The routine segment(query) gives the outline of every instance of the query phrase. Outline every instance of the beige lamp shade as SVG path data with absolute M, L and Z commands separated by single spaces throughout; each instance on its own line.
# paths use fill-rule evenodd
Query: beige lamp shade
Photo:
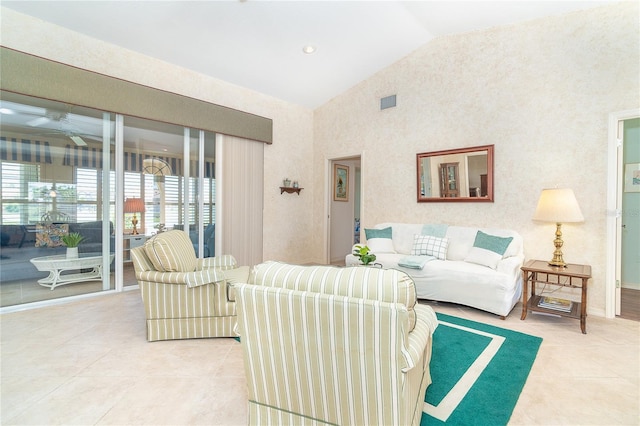
M 137 224 L 138 224 L 138 220 L 135 213 L 145 213 L 145 206 L 144 201 L 140 198 L 126 198 L 124 205 L 124 213 L 133 213 L 133 217 L 131 221 L 133 227 L 132 232 L 133 235 L 138 235 Z
M 541 193 L 536 210 L 532 220 L 559 223 L 583 222 L 584 218 L 582 214 L 573 190 L 568 188 L 561 189 L 544 189 Z
M 548 264 L 555 267 L 566 267 L 561 248 L 563 244 L 561 227 L 562 223 L 579 222 L 583 222 L 584 218 L 574 194 L 573 190 L 565 188 L 566 189 L 544 189 L 541 194 L 538 203 L 533 219 L 539 221 L 552 222 L 556 223 L 556 230 L 554 242 L 555 249 L 552 260 Z
M 145 205 L 142 199 L 140 198 L 128 198 L 125 200 L 124 207 L 124 213 L 134 213 L 145 212 Z

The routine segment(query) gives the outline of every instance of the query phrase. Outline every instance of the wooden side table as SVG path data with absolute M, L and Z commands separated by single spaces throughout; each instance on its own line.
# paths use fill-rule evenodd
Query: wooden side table
M 579 319 L 582 333 L 586 334 L 587 283 L 591 276 L 591 266 L 587 265 L 573 264 L 569 264 L 565 267 L 560 267 L 550 266 L 547 261 L 535 260 L 529 260 L 521 269 L 523 272 L 523 304 L 521 320 L 526 318 L 528 311 L 537 311 L 572 318 Z M 581 303 L 574 302 L 570 312 L 566 312 L 540 307 L 538 305 L 541 296 L 536 295 L 536 283 L 564 287 L 581 288 Z M 530 285 L 530 298 L 528 295 Z

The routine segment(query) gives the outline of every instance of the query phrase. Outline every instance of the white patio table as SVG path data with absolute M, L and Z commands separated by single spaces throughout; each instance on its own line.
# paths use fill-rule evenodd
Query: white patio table
M 49 271 L 49 277 L 38 280 L 39 284 L 52 290 L 59 286 L 72 283 L 88 281 L 97 281 L 102 280 L 102 266 L 103 258 L 101 254 L 97 253 L 81 253 L 78 258 L 67 258 L 66 255 L 57 255 L 32 258 L 30 261 L 39 271 Z M 87 269 L 91 268 L 92 271 L 69 274 L 61 274 L 65 271 Z M 111 253 L 109 263 L 113 261 L 115 255 Z

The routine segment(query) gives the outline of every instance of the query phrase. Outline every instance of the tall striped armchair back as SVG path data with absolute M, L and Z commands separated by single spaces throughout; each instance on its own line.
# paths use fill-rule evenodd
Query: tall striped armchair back
M 340 268 L 329 266 L 305 266 L 288 264 L 274 261 L 270 261 L 257 265 L 253 268 L 249 279 L 249 283 L 265 286 L 286 288 L 296 290 L 306 290 L 320 293 L 340 295 L 401 304 L 407 309 L 410 324 L 409 331 L 415 326 L 415 314 L 414 307 L 417 301 L 415 286 L 412 278 L 403 271 L 370 267 L 352 267 Z
M 431 381 L 428 368 L 431 352 L 431 336 L 436 318 L 431 308 L 421 305 L 412 306 L 414 321 L 410 319 L 411 290 L 405 288 L 404 274 L 372 268 L 336 268 L 320 266 L 308 267 L 269 262 L 254 267 L 248 284 L 235 284 L 239 334 L 242 341 L 249 396 L 249 424 L 293 424 L 384 425 L 389 424 L 416 425 L 420 423 L 426 388 Z

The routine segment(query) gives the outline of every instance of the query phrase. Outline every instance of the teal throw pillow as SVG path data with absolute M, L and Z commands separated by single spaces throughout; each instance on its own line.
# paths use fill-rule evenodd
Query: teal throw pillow
M 380 229 L 365 229 L 365 233 L 367 241 L 368 240 L 374 238 L 384 238 L 391 239 L 392 237 L 392 227 L 386 227 L 388 228 Z
M 502 255 L 505 253 L 509 245 L 513 239 L 513 237 L 501 237 L 495 236 L 478 231 L 475 239 L 474 246 L 480 248 L 488 250 L 496 253 Z
M 449 225 L 443 224 L 424 224 L 421 233 L 423 235 L 427 235 L 435 237 L 442 238 L 446 237 L 447 230 Z

